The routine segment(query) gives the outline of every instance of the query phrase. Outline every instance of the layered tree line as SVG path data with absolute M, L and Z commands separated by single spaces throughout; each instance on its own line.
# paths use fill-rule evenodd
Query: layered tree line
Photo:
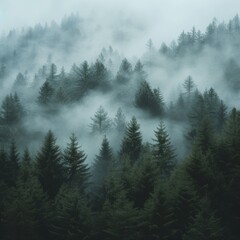
M 214 21 L 208 27 L 206 33 L 197 32 L 194 27 L 191 32 L 181 34 L 177 43 L 168 46 L 164 44 L 157 51 L 150 39 L 147 45 L 147 55 L 140 60 L 134 62 L 124 58 L 118 64 L 113 60 L 120 57 L 111 47 L 103 50 L 94 63 L 84 61 L 79 64 L 73 64 L 69 71 L 56 65 L 49 55 L 47 64 L 42 65 L 31 80 L 27 71 L 18 73 L 8 93 L 1 97 L 0 114 L 0 239 L 7 240 L 38 240 L 109 239 L 144 240 L 148 239 L 185 240 L 238 240 L 240 236 L 240 147 L 240 109 L 228 107 L 213 87 L 200 91 L 192 75 L 179 80 L 180 90 L 173 99 L 166 101 L 163 90 L 159 87 L 154 87 L 151 81 L 152 76 L 147 74 L 159 64 L 158 60 L 160 56 L 176 66 L 183 56 L 196 57 L 206 47 L 222 50 L 227 42 L 238 50 L 240 35 L 240 25 L 238 15 L 227 24 Z M 0 57 L 0 84 L 4 86 L 11 75 L 11 69 L 21 58 L 19 54 L 33 42 L 44 44 L 48 41 L 54 45 L 55 40 L 65 34 L 70 34 L 73 38 L 81 36 L 79 28 L 81 21 L 78 16 L 73 15 L 62 20 L 62 25 L 38 26 L 22 33 L 10 32 L 7 38 L 10 42 L 17 39 L 18 49 L 13 55 L 6 49 Z M 69 136 L 67 144 L 60 145 L 67 136 L 56 137 L 59 132 L 44 131 L 44 137 L 33 129 L 37 123 L 36 117 L 44 116 L 55 122 L 63 116 L 61 111 L 85 104 L 93 95 L 100 95 L 119 105 L 113 116 L 105 106 L 98 103 L 98 109 L 89 119 L 87 131 L 82 130 L 83 138 L 77 139 L 77 130 Z M 235 56 L 224 63 L 223 78 L 227 88 L 239 92 L 239 65 Z M 169 122 L 182 127 L 183 140 L 178 147 L 174 145 L 176 136 L 172 135 L 168 126 Z M 83 146 L 84 142 L 100 137 L 103 142 L 98 146 L 91 142 L 91 148 L 99 151 L 92 160 Z M 151 122 L 151 140 L 146 141 L 140 115 Z M 36 138 L 41 140 L 35 152 L 30 147 L 30 142 Z M 65 41 L 60 41 L 61 46 L 71 46 L 66 37 Z M 177 149 L 181 149 L 184 153 L 181 158 Z M 49 33 L 49 29 L 54 29 L 55 35 Z M 132 111 L 126 116 L 126 107 Z M 158 126 L 152 126 L 152 121 L 158 122 Z
M 240 156 L 239 148 L 240 140 L 240 112 L 234 108 L 229 113 L 221 131 L 215 129 L 209 119 L 205 118 L 198 127 L 195 139 L 192 143 L 192 149 L 186 159 L 181 162 L 177 161 L 177 156 L 164 122 L 160 121 L 159 125 L 152 134 L 152 141 L 147 143 L 143 141 L 140 125 L 134 115 L 126 127 L 125 133 L 121 143 L 120 150 L 116 155 L 113 151 L 106 134 L 103 138 L 99 151 L 91 165 L 86 163 L 87 156 L 73 133 L 64 149 L 60 148 L 52 130 L 47 133 L 37 154 L 32 156 L 27 148 L 21 155 L 14 139 L 7 148 L 2 148 L 0 154 L 0 187 L 1 191 L 0 206 L 0 227 L 1 239 L 217 239 L 239 239 L 239 218 Z

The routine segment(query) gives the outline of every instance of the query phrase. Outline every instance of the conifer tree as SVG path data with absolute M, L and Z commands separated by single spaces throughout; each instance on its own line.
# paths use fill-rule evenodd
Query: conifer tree
M 62 159 L 60 149 L 58 145 L 56 145 L 56 139 L 53 134 L 50 130 L 45 137 L 41 150 L 38 153 L 36 157 L 36 170 L 38 178 L 41 184 L 44 191 L 45 192 L 52 198 L 56 195 L 60 187 L 63 182 L 64 178 Z
M 116 80 L 118 84 L 125 84 L 129 82 L 131 78 L 132 74 L 132 66 L 128 61 L 126 58 L 122 60 L 119 70 L 116 77 Z
M 64 152 L 63 157 L 64 166 L 66 170 L 67 178 L 67 180 L 70 184 L 72 186 L 74 185 L 79 187 L 82 191 L 86 188 L 86 185 L 88 181 L 89 175 L 89 169 L 86 163 L 85 162 L 87 157 L 83 150 L 82 151 L 80 147 L 78 144 L 76 136 L 73 133 L 70 138 L 70 142 L 67 145 L 67 147 Z
M 104 138 L 102 142 L 100 150 L 98 155 L 96 155 L 95 161 L 93 165 L 93 172 L 94 184 L 98 186 L 98 187 L 102 187 L 105 180 L 113 164 L 113 157 L 112 150 L 109 143 L 109 142 L 105 135 Z
M 166 177 L 169 176 L 175 165 L 175 154 L 168 134 L 166 130 L 166 128 L 163 122 L 161 121 L 159 125 L 155 131 L 154 130 L 155 136 L 154 140 L 153 138 L 154 144 L 152 145 L 153 151 L 153 156 L 154 160 L 158 166 L 159 166 L 162 177 Z
M 140 126 L 137 121 L 136 117 L 132 117 L 131 121 L 130 122 L 127 127 L 126 131 L 125 136 L 122 141 L 120 153 L 121 156 L 128 155 L 132 163 L 136 162 L 139 159 L 141 150 L 142 148 L 142 135 L 140 131 Z
M 50 231 L 54 239 L 59 240 L 64 240 L 85 239 L 89 239 L 90 235 L 91 220 L 90 217 L 90 211 L 87 206 L 86 201 L 82 198 L 80 192 L 75 188 L 61 187 L 61 188 L 55 199 L 55 209 L 56 209 L 52 224 L 50 227 Z
M 109 117 L 108 118 L 108 113 L 106 112 L 102 106 L 100 106 L 97 111 L 94 115 L 95 116 L 91 118 L 92 122 L 90 126 L 92 130 L 93 133 L 101 133 L 99 134 L 107 133 L 110 129 L 112 125 L 112 123 Z
M 114 125 L 118 133 L 124 134 L 123 133 L 125 132 L 126 126 L 126 118 L 121 108 L 118 108 L 117 112 L 114 119 Z
M 54 90 L 50 83 L 47 81 L 46 80 L 40 89 L 39 95 L 38 98 L 38 102 L 43 105 L 49 105 L 51 103 L 54 92 Z

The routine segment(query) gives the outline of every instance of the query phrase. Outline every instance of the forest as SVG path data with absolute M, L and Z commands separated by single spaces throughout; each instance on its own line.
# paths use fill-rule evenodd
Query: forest
M 154 240 L 240 240 L 240 112 L 239 106 L 240 80 L 240 19 L 237 15 L 227 23 L 214 19 L 207 27 L 204 33 L 194 27 L 188 32 L 183 31 L 176 40 L 170 44 L 160 43 L 157 48 L 150 38 L 144 46 L 144 52 L 141 56 L 129 58 L 121 54 L 111 46 L 102 48 L 100 52 L 82 59 L 90 48 L 86 43 L 88 38 L 87 23 L 76 13 L 63 18 L 61 22 L 42 25 L 11 31 L 0 38 L 0 225 L 0 240 L 73 240 L 77 239 L 94 240 Z

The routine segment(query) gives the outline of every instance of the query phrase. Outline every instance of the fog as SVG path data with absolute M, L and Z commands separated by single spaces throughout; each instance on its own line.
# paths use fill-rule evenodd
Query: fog
M 239 1 L 235 0 L 180 0 L 176 1 L 172 0 L 145 0 L 139 1 L 135 0 L 131 1 L 123 0 L 71 0 L 67 1 L 61 0 L 45 0 L 41 1 L 21 0 L 2 0 L 0 11 L 0 32 L 8 32 L 9 29 L 33 26 L 38 23 L 42 23 L 54 21 L 59 22 L 64 15 L 68 15 L 72 13 L 78 13 L 81 17 L 94 24 L 98 31 L 96 38 L 95 44 L 108 46 L 113 45 L 125 55 L 134 54 L 139 55 L 139 49 L 143 48 L 147 40 L 151 37 L 158 46 L 162 42 L 170 42 L 177 37 L 181 31 L 191 29 L 193 25 L 198 29 L 204 31 L 209 22 L 215 17 L 221 21 L 227 21 L 236 14 L 240 6 Z
M 187 32 L 191 30 L 193 26 L 205 33 L 206 28 L 213 19 L 217 18 L 220 22 L 228 22 L 235 14 L 240 5 L 239 1 L 229 0 L 197 1 L 189 0 L 169 1 L 165 0 L 131 1 L 76 0 L 64 1 L 54 0 L 50 1 L 44 0 L 40 2 L 28 0 L 17 1 L 11 0 L 1 0 L 0 19 L 1 23 L 0 27 L 3 37 L 0 45 L 3 52 L 2 62 L 9 58 L 11 69 L 6 79 L 2 84 L 1 101 L 10 93 L 16 91 L 13 87 L 17 74 L 27 72 L 27 88 L 22 92 L 17 88 L 18 93 L 23 104 L 28 111 L 28 117 L 24 121 L 24 127 L 31 133 L 29 139 L 22 139 L 21 144 L 29 146 L 34 154 L 39 147 L 40 142 L 49 129 L 53 130 L 61 146 L 65 146 L 72 131 L 77 135 L 80 144 L 88 155 L 88 162 L 92 162 L 99 149 L 103 135 L 91 135 L 91 118 L 100 106 L 104 107 L 112 120 L 120 106 L 126 116 L 127 123 L 135 115 L 140 124 L 144 142 L 151 142 L 156 128 L 160 120 L 164 119 L 168 131 L 180 159 L 185 158 L 186 149 L 184 145 L 187 122 L 179 122 L 167 117 L 152 117 L 147 113 L 135 107 L 134 94 L 139 87 L 137 83 L 129 83 L 114 90 L 115 78 L 122 60 L 127 57 L 133 68 L 139 58 L 142 62 L 151 88 L 159 88 L 165 103 L 166 110 L 168 110 L 171 102 L 176 102 L 179 96 L 184 90 L 182 85 L 187 76 L 191 75 L 199 91 L 203 93 L 207 89 L 214 88 L 221 98 L 230 108 L 238 105 L 239 97 L 239 92 L 226 91 L 223 79 L 226 62 L 233 57 L 239 63 L 238 56 L 231 44 L 227 42 L 222 50 L 205 45 L 196 57 L 190 54 L 175 60 L 170 59 L 158 52 L 162 43 L 166 42 L 171 48 L 171 42 L 178 39 L 179 34 L 183 31 Z M 49 68 L 49 64 L 53 63 L 57 64 L 57 72 L 59 76 L 63 66 L 71 81 L 71 70 L 74 63 L 79 67 L 85 59 L 92 67 L 101 52 L 107 52 L 110 45 L 113 47 L 112 54 L 106 53 L 105 65 L 111 73 L 111 83 L 113 90 L 107 93 L 92 91 L 80 101 L 64 106 L 54 115 L 49 116 L 36 104 L 40 88 L 45 81 L 47 77 L 39 77 L 39 71 L 43 65 Z M 73 13 L 77 26 L 72 33 L 62 29 L 64 15 L 67 19 Z M 119 150 L 121 139 L 114 131 L 107 134 L 116 155 Z M 147 42 L 151 37 L 153 41 L 154 57 L 149 53 L 147 47 Z M 31 39 L 32 29 L 38 33 L 46 30 L 46 35 Z M 119 101 L 118 96 L 121 92 L 125 94 Z M 8 32 L 16 28 L 16 32 Z M 14 56 L 19 59 L 14 62 Z M 38 27 L 39 22 L 43 27 Z M 152 62 L 148 64 L 150 57 Z

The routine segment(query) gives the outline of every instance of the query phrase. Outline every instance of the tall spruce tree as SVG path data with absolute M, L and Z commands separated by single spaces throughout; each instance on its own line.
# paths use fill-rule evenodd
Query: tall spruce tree
M 83 191 L 86 187 L 88 181 L 89 175 L 89 170 L 88 166 L 85 162 L 87 157 L 83 150 L 82 151 L 80 147 L 78 144 L 76 136 L 73 133 L 71 137 L 70 136 L 70 141 L 67 145 L 67 147 L 64 152 L 63 156 L 64 168 L 65 166 L 67 176 L 67 180 L 70 184 L 72 187 L 73 185 L 77 186 Z
M 169 176 L 175 165 L 175 157 L 176 157 L 175 153 L 165 126 L 163 122 L 161 121 L 159 125 L 155 131 L 154 130 L 155 136 L 153 140 L 154 142 L 152 146 L 153 150 L 153 156 L 154 160 L 159 167 L 162 176 L 165 177 Z
M 121 156 L 128 155 L 132 163 L 136 162 L 139 159 L 141 150 L 142 148 L 142 135 L 140 131 L 140 126 L 137 121 L 136 117 L 134 115 L 131 120 L 127 127 L 126 131 L 125 136 L 122 141 L 120 153 Z
M 57 145 L 56 144 L 56 139 L 52 131 L 49 131 L 45 137 L 41 150 L 38 153 L 36 157 L 36 170 L 38 178 L 41 184 L 44 191 L 48 194 L 50 198 L 53 198 L 57 193 L 64 179 L 64 174 L 63 169 L 62 158 L 59 146 Z

